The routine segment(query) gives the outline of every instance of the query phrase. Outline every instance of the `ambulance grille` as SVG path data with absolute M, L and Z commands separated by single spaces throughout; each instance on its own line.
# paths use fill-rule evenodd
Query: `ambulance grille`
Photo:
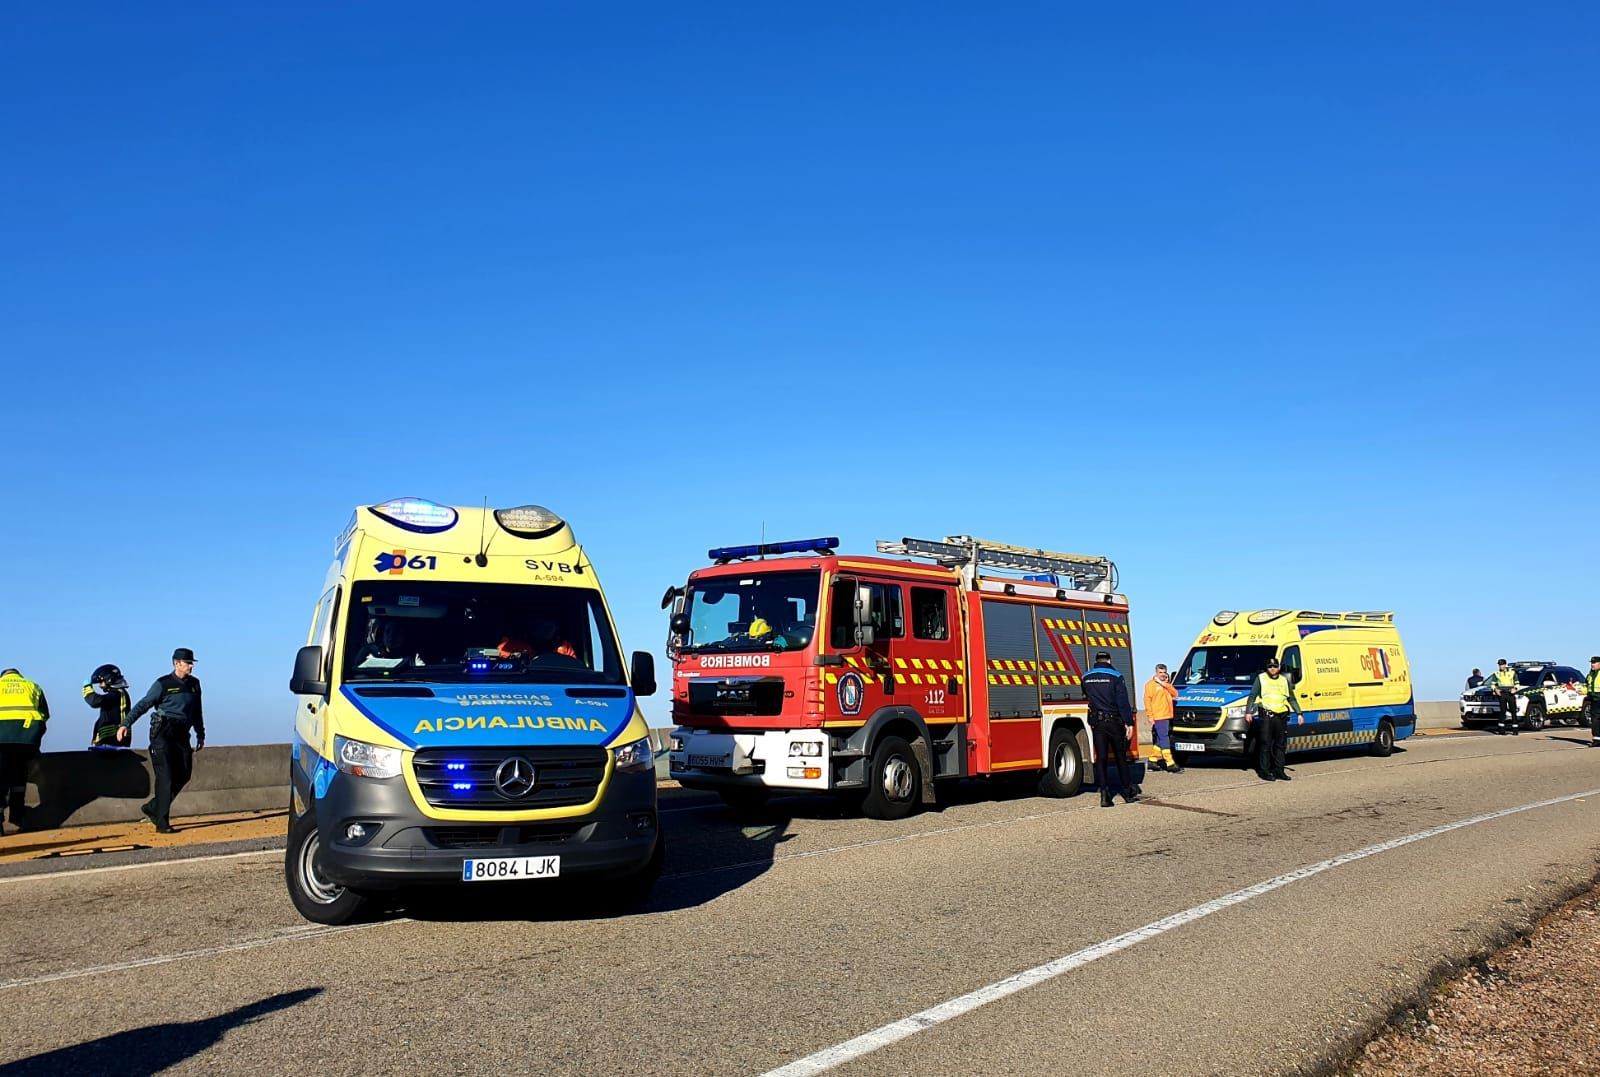
M 1216 725 L 1219 721 L 1220 711 L 1215 707 L 1176 707 L 1174 714 L 1174 725 L 1185 726 L 1208 727 Z
M 418 784 L 429 805 L 442 808 L 522 812 L 587 804 L 594 800 L 606 771 L 608 751 L 597 747 L 547 747 L 529 746 L 510 748 L 433 748 L 418 750 L 413 759 L 413 770 Z M 504 763 L 517 757 L 527 762 L 534 771 L 533 788 L 523 796 L 507 796 L 496 788 L 496 775 Z

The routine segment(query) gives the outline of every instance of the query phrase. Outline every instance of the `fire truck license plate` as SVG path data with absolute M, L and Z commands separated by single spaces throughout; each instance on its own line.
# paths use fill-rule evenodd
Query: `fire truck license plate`
M 560 855 L 550 856 L 468 859 L 463 862 L 462 881 L 469 882 L 540 879 L 560 876 Z
M 1174 742 L 1173 746 L 1175 750 L 1181 751 L 1202 752 L 1206 751 L 1204 743 L 1198 742 Z

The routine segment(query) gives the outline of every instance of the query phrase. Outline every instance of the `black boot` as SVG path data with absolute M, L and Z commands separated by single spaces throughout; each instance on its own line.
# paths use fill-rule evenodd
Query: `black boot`
M 1114 807 L 1113 799 L 1111 791 L 1107 788 L 1102 787 L 1100 791 L 1100 806 L 1104 808 Z
M 1169 773 L 1176 774 L 1181 774 L 1185 772 L 1185 768 L 1179 765 L 1175 764 L 1169 768 L 1168 767 Z
M 1283 781 L 1288 781 L 1292 780 L 1288 774 L 1284 771 L 1278 771 L 1273 776 L 1274 780 Z
M 1150 766 L 1151 769 L 1157 771 L 1165 771 L 1168 769 L 1164 760 L 1158 758 L 1151 761 Z

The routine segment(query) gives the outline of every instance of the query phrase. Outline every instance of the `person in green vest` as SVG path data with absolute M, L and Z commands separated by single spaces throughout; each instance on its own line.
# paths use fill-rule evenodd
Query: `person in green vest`
M 0 784 L 5 794 L 4 807 L 12 825 L 22 829 L 28 764 L 37 756 L 49 716 L 48 704 L 41 688 L 14 668 L 0 670 Z M 0 817 L 0 830 L 3 830 L 3 817 Z
M 1506 659 L 1499 658 L 1495 672 L 1491 676 L 1490 681 L 1501 703 L 1502 711 L 1496 729 L 1497 734 L 1504 734 L 1509 731 L 1513 736 L 1519 735 L 1521 722 L 1517 712 L 1517 678 L 1515 670 L 1511 669 Z
M 1257 774 L 1264 781 L 1290 781 L 1285 769 L 1287 742 L 1287 726 L 1290 714 L 1301 714 L 1301 708 L 1294 694 L 1292 680 L 1281 672 L 1278 657 L 1268 659 L 1266 670 L 1256 677 L 1246 704 L 1247 708 L 1255 707 L 1257 712 Z
M 1592 656 L 1590 660 L 1590 670 L 1585 679 L 1586 701 L 1591 724 L 1592 741 L 1589 747 L 1600 748 L 1600 656 Z

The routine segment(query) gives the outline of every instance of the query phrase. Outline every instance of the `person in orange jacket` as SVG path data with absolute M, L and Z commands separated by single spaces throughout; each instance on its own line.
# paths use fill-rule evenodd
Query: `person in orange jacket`
M 1178 691 L 1171 681 L 1167 667 L 1159 663 L 1155 668 L 1155 674 L 1146 684 L 1144 692 L 1144 708 L 1152 728 L 1152 769 L 1183 773 L 1173 754 L 1170 730 Z

